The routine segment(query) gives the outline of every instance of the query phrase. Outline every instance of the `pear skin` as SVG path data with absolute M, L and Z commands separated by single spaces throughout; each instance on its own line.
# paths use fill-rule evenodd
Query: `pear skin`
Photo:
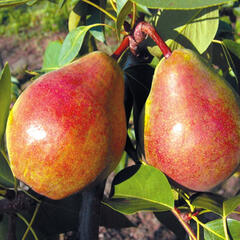
M 180 185 L 186 188 L 197 191 L 209 191 L 216 186 L 228 178 L 236 169 L 239 165 L 240 153 L 240 119 L 239 100 L 237 95 L 225 80 L 221 77 L 200 58 L 197 54 L 190 50 L 184 49 L 174 50 L 170 57 L 161 61 L 155 70 L 151 90 L 142 113 L 142 135 L 146 162 L 162 171 L 170 178 Z
M 106 178 L 111 171 L 117 166 L 124 149 L 126 138 L 126 120 L 124 106 L 124 87 L 123 74 L 120 68 L 114 60 L 106 54 L 98 51 L 89 54 L 58 70 L 43 75 L 27 88 L 20 96 L 14 105 L 8 119 L 6 133 L 7 147 L 10 159 L 11 168 L 15 176 L 40 194 L 52 199 L 60 199 L 68 196 L 83 189 L 97 180 Z

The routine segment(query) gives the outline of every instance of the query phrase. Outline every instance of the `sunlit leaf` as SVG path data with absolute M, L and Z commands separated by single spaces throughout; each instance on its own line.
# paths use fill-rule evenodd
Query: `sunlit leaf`
M 126 20 L 126 16 L 131 12 L 132 7 L 132 3 L 130 1 L 126 0 L 120 0 L 118 1 L 117 2 L 117 23 L 116 21 L 117 34 L 119 35 L 121 29 L 125 20 Z
M 44 54 L 43 61 L 42 71 L 47 72 L 55 70 L 59 68 L 59 62 L 58 64 L 59 56 L 62 45 L 59 41 L 54 41 L 49 43 Z
M 226 239 L 225 236 L 224 232 L 223 223 L 222 219 L 218 219 L 207 223 L 206 226 L 219 235 L 220 236 L 218 236 L 212 232 L 211 232 L 205 228 L 204 229 L 204 240 L 221 240 Z M 240 221 L 239 221 L 232 219 L 228 219 L 227 221 L 229 232 L 230 230 L 231 238 L 229 236 L 229 239 L 234 240 L 239 240 L 240 238 Z
M 240 204 L 240 195 L 237 195 L 237 196 L 230 198 L 223 202 L 223 215 L 226 216 L 227 216 L 233 212 L 231 211 L 234 211 Z
M 68 22 L 68 28 L 69 32 L 70 32 L 76 28 L 77 28 L 78 25 L 80 21 L 81 17 L 82 16 L 80 16 L 72 10 L 69 15 Z
M 195 1 L 189 0 L 179 0 L 175 1 L 169 0 L 160 0 L 162 1 L 156 0 L 150 0 L 152 1 L 146 0 L 130 0 L 132 1 L 146 6 L 149 8 L 153 8 L 172 9 L 189 9 L 204 8 L 214 6 L 221 5 L 225 3 L 230 3 L 235 1 L 233 0 L 193 0 Z
M 59 66 L 62 66 L 67 64 L 74 60 L 82 46 L 84 39 L 85 36 L 89 29 L 93 28 L 91 27 L 95 27 L 99 24 L 91 24 L 93 25 L 84 26 L 80 26 L 71 31 L 66 37 L 62 45 L 62 47 L 59 56 Z
M 0 141 L 1 143 L 5 130 L 5 129 L 7 118 L 9 112 L 9 108 L 11 101 L 11 75 L 10 70 L 8 64 L 6 64 L 0 74 Z
M 58 8 L 62 8 L 66 2 L 68 0 L 59 0 L 58 6 L 60 7 Z
M 193 197 L 192 202 L 191 202 L 193 206 L 197 208 L 201 208 L 212 211 L 213 212 L 221 216 L 223 215 L 223 206 L 224 198 L 219 195 L 217 195 L 210 193 L 200 193 L 194 196 Z
M 124 169 L 126 166 L 127 161 L 128 163 L 128 156 L 126 152 L 124 150 L 124 154 L 123 152 L 120 162 L 119 160 L 119 163 L 115 169 L 114 172 L 117 173 Z
M 3 0 L 1 1 L 0 2 L 0 8 L 2 7 L 15 6 L 27 3 L 28 2 L 33 1 L 31 0 Z
M 114 191 L 113 197 L 109 200 L 103 202 L 115 210 L 120 212 L 124 214 L 130 214 L 134 213 L 138 211 L 166 211 L 171 210 L 174 206 L 174 198 L 171 189 L 170 185 L 165 175 L 157 169 L 151 166 L 145 165 L 136 165 L 126 168 L 118 174 L 115 178 L 113 182 L 113 193 Z
M 179 48 L 189 48 L 197 51 L 201 54 L 206 50 L 211 43 L 215 36 L 218 28 L 219 20 L 219 15 L 218 8 L 214 7 L 213 8 L 209 8 L 193 10 L 165 10 L 159 13 L 160 15 L 155 18 L 154 25 L 160 35 L 172 50 Z M 162 54 L 158 46 L 149 49 L 152 55 L 160 57 Z

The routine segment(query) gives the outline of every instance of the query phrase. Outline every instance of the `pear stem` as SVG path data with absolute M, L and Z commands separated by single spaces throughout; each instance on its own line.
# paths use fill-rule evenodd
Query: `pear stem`
M 193 240 L 197 240 L 197 238 L 191 227 L 189 225 L 183 218 L 181 215 L 181 212 L 176 208 L 174 208 L 171 210 L 174 215 L 179 221 L 185 230 L 188 234 L 191 239 Z
M 119 59 L 119 58 L 122 54 L 129 46 L 129 36 L 126 36 L 123 40 L 120 45 L 111 56 L 112 57 L 117 60 Z
M 163 40 L 157 32 L 155 28 L 150 24 L 146 22 L 143 21 L 139 23 L 138 24 L 135 29 L 134 33 L 134 37 L 136 41 L 137 42 L 141 42 L 146 36 L 146 35 L 150 36 L 153 40 L 159 47 L 163 54 L 166 59 L 170 56 L 171 56 L 172 52 L 171 50 Z
M 136 54 L 136 50 L 139 44 L 145 39 L 147 35 L 151 37 L 153 40 L 159 47 L 163 54 L 166 59 L 170 56 L 171 56 L 172 52 L 171 50 L 163 40 L 152 25 L 147 22 L 141 21 L 143 22 L 138 23 L 135 29 L 134 30 L 133 35 L 129 35 L 124 38 L 120 45 L 111 56 L 112 57 L 117 60 L 128 47 L 130 47 L 130 49 L 135 56 Z

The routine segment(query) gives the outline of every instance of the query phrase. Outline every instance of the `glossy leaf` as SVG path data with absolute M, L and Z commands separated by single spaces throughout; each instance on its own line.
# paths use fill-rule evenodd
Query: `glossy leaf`
M 154 213 L 155 217 L 164 225 L 175 234 L 178 238 L 179 239 L 185 239 L 186 235 L 186 232 L 183 227 L 180 223 L 181 222 L 177 221 L 175 216 L 170 211 L 168 212 L 158 212 Z
M 43 61 L 42 71 L 47 72 L 49 72 L 55 70 L 59 68 L 59 62 L 58 64 L 59 56 L 62 45 L 59 41 L 54 41 L 49 43 L 44 54 Z
M 223 223 L 222 219 L 218 219 L 207 223 L 206 226 L 212 230 L 213 231 L 220 235 L 221 236 L 218 236 L 204 228 L 204 240 L 221 240 L 225 239 L 223 224 Z M 240 221 L 238 221 L 233 219 L 229 219 L 227 220 L 228 228 L 229 230 L 232 238 L 230 238 L 228 239 L 235 240 L 239 240 L 240 238 Z
M 234 211 L 240 204 L 240 195 L 238 195 L 234 197 L 228 199 L 223 202 L 223 216 L 227 216 L 233 212 L 231 211 Z
M 228 39 L 224 39 L 226 40 L 223 40 L 224 45 L 237 57 L 240 59 L 240 44 Z
M 169 45 L 172 50 L 179 48 L 187 48 L 197 50 L 200 54 L 204 52 L 208 47 L 211 43 L 215 36 L 218 28 L 219 18 L 218 20 L 219 15 L 217 7 L 212 8 L 201 9 L 193 10 L 165 10 L 160 13 L 160 15 L 155 22 L 155 27 L 158 31 L 160 35 L 163 39 Z M 162 54 L 159 47 L 155 46 L 152 48 L 149 47 L 151 54 L 155 56 L 160 57 Z
M 80 21 L 81 17 L 76 13 L 74 13 L 76 12 L 72 10 L 69 15 L 68 22 L 68 28 L 69 32 L 70 32 L 76 28 L 77 28 L 78 25 Z
M 3 7 L 15 6 L 27 3 L 28 2 L 33 1 L 31 0 L 3 0 L 1 1 L 0 2 L 0 8 Z
M 189 9 L 204 8 L 214 6 L 221 5 L 225 3 L 230 3 L 235 1 L 232 0 L 193 0 L 195 1 L 189 0 L 179 0 L 175 1 L 169 0 L 160 0 L 162 1 L 156 0 L 150 0 L 152 1 L 146 0 L 132 0 L 132 1 L 146 6 L 149 8 L 153 8 L 172 9 Z
M 119 0 L 121 1 L 117 1 L 117 20 L 116 24 L 117 34 L 119 35 L 121 29 L 125 20 L 126 20 L 127 15 L 131 12 L 132 7 L 132 3 L 130 1 L 126 0 Z
M 58 62 L 59 60 L 59 66 L 62 66 L 67 64 L 74 60 L 82 46 L 84 39 L 85 36 L 89 29 L 96 26 L 97 25 L 91 25 L 89 26 L 81 26 L 76 28 L 69 33 L 68 34 L 65 39 L 62 45 L 61 51 L 60 52 Z
M 128 161 L 128 156 L 126 152 L 124 151 L 122 155 L 121 159 L 118 164 L 114 171 L 116 173 L 117 173 L 124 169 L 125 168 Z
M 33 228 L 38 232 L 42 233 L 46 236 L 51 237 L 64 232 L 72 231 L 76 231 L 78 227 L 79 209 L 80 211 L 82 195 L 79 193 L 66 198 L 61 200 L 56 201 L 48 199 L 44 199 L 42 202 L 33 224 Z M 101 205 L 100 210 L 101 217 L 100 218 L 100 225 L 106 227 L 119 228 L 130 227 L 134 226 L 126 217 L 107 207 L 108 206 Z M 26 219 L 30 220 L 32 216 L 34 208 L 32 210 L 23 214 Z M 48 239 L 53 239 L 52 237 Z
M 4 157 L 1 152 L 0 155 L 0 186 L 8 188 L 13 187 L 14 187 L 14 178 L 11 170 L 9 166 L 8 160 L 4 158 Z
M 66 2 L 68 0 L 59 0 L 58 6 L 60 7 L 58 8 L 62 8 Z
M 213 212 L 221 216 L 223 215 L 223 206 L 224 198 L 219 195 L 217 195 L 209 193 L 200 193 L 193 196 L 193 198 L 191 203 L 194 207 L 199 208 L 201 208 L 212 211 Z
M 0 235 L 2 240 L 7 239 L 8 239 L 8 232 L 9 220 L 9 216 L 6 214 L 2 216 L 2 219 L 0 225 Z M 17 217 L 16 222 L 16 239 L 22 239 L 22 238 L 24 234 L 27 229 L 27 225 L 21 219 Z M 43 235 L 43 234 L 39 232 L 34 230 L 34 231 L 38 239 L 40 239 L 49 240 L 47 235 Z M 29 231 L 25 239 L 26 240 L 35 240 L 34 236 L 32 235 L 31 231 Z
M 113 197 L 109 200 L 104 202 L 105 204 L 118 211 L 124 214 L 132 214 L 138 211 L 168 211 L 174 207 L 174 200 L 170 185 L 167 179 L 164 174 L 157 169 L 151 166 L 145 165 L 135 165 L 125 169 L 118 174 L 115 178 L 113 182 Z
M 78 216 L 81 204 L 81 194 L 76 194 L 61 200 L 56 201 L 48 199 L 43 200 L 40 207 L 35 219 L 32 227 L 36 230 L 35 231 L 43 233 L 46 236 L 51 237 L 61 233 L 76 230 L 78 226 Z M 32 217 L 35 207 L 27 212 L 22 212 L 22 214 L 29 222 Z
M 88 19 L 87 17 L 87 25 L 90 25 L 98 23 L 104 23 L 104 18 L 103 18 L 101 13 L 98 9 L 94 8 L 90 11 L 91 15 Z M 90 33 L 94 36 L 94 38 L 102 42 L 104 42 L 105 41 L 104 30 L 103 26 L 98 26 L 90 29 Z
M 130 227 L 134 227 L 135 225 L 124 215 L 114 210 L 103 204 L 101 204 L 100 209 L 100 226 L 103 226 L 107 228 L 113 228 L 118 229 Z
M 0 74 L 0 143 L 1 143 L 3 136 L 5 132 L 5 128 L 8 115 L 9 111 L 9 107 L 11 102 L 11 75 L 10 70 L 8 64 L 6 64 Z

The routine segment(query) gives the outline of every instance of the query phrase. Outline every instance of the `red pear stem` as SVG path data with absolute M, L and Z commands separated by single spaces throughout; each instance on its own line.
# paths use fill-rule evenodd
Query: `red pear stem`
M 123 40 L 120 45 L 111 56 L 112 57 L 117 60 L 122 54 L 129 46 L 129 36 L 126 36 Z
M 191 239 L 193 240 L 197 240 L 197 238 L 195 234 L 189 224 L 184 220 L 187 220 L 183 218 L 180 211 L 178 210 L 180 209 L 175 208 L 174 207 L 171 211 L 178 220 L 188 234 Z
M 146 22 L 142 21 L 144 22 L 140 22 L 137 26 L 134 33 L 134 37 L 136 40 L 137 42 L 137 38 L 140 34 L 139 35 L 139 31 L 151 37 L 153 40 L 159 47 L 163 54 L 165 58 L 169 58 L 167 57 L 171 56 L 172 52 L 171 50 L 163 40 L 157 32 L 155 28 L 150 24 Z

